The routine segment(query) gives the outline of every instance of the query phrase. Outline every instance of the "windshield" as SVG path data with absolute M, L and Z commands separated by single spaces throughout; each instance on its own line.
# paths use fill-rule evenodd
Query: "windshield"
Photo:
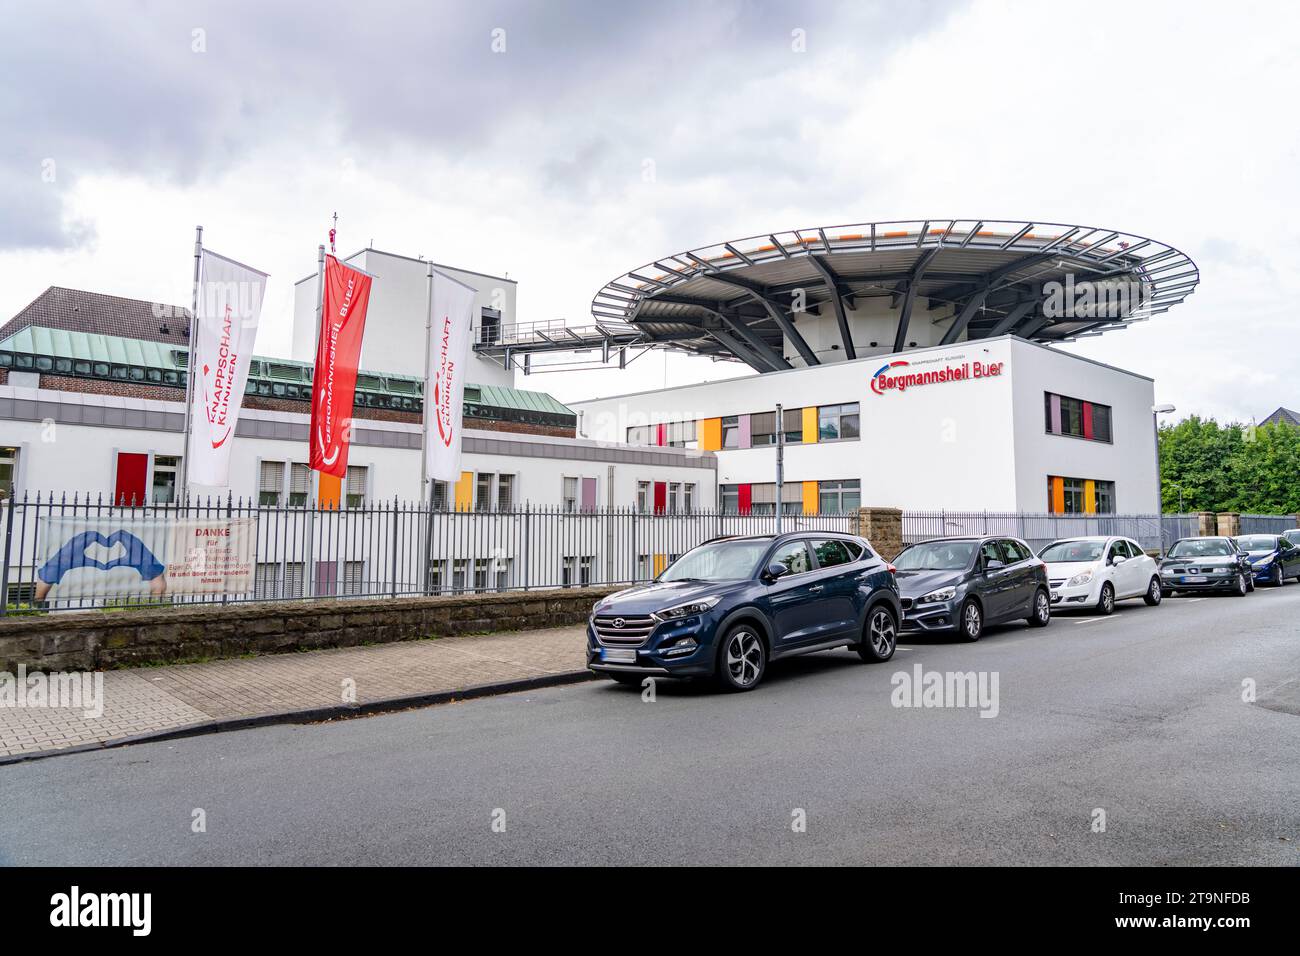
M 1272 535 L 1253 535 L 1237 537 L 1237 543 L 1240 548 L 1248 552 L 1271 551 L 1277 547 L 1278 541 L 1277 537 Z
M 959 541 L 927 542 L 910 547 L 902 552 L 892 562 L 898 570 L 962 570 L 970 566 L 977 542 L 968 540 Z
M 1169 551 L 1168 557 L 1175 558 L 1193 558 L 1231 556 L 1233 552 L 1228 542 L 1221 539 L 1191 539 L 1177 542 Z
M 1039 555 L 1041 559 L 1047 562 L 1094 562 L 1101 559 L 1104 546 L 1104 541 L 1063 541 L 1054 543 L 1046 547 Z
M 688 580 L 717 581 L 749 579 L 753 576 L 762 557 L 770 545 L 770 541 L 765 539 L 747 539 L 743 540 L 721 541 L 702 545 L 688 552 L 664 571 L 656 580 L 664 582 Z

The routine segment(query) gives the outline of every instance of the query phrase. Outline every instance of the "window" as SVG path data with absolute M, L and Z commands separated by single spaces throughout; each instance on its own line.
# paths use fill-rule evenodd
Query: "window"
M 359 508 L 364 506 L 368 473 L 367 466 L 352 465 L 346 469 L 345 490 L 345 503 L 347 508 Z
M 154 460 L 152 486 L 152 499 L 155 504 L 173 503 L 176 499 L 176 493 L 179 458 L 174 456 L 160 456 L 154 455 Z
M 720 506 L 722 512 L 730 514 L 735 514 L 739 513 L 739 489 L 737 485 L 721 485 L 719 488 Z
M 289 505 L 293 507 L 306 507 L 311 497 L 311 470 L 307 464 L 295 463 L 291 467 L 289 498 Z
M 346 561 L 344 565 L 344 575 L 342 585 L 342 593 L 348 595 L 360 595 L 365 593 L 364 562 L 360 561 Z
M 280 597 L 281 567 L 280 562 L 258 562 L 255 570 L 254 597 L 260 599 L 271 599 Z
M 496 559 L 494 568 L 495 584 L 496 590 L 503 591 L 509 589 L 511 578 L 512 562 L 510 558 Z
M 1009 539 L 1003 539 L 998 542 L 1002 555 L 1002 559 L 1005 564 L 1010 565 L 1015 564 L 1027 559 L 1028 555 L 1022 555 L 1019 547 L 1016 542 Z
M 454 593 L 464 593 L 466 586 L 467 561 L 463 559 L 453 561 L 452 582 L 452 589 Z
M 815 539 L 811 542 L 820 567 L 825 568 L 851 563 L 853 559 L 844 542 L 837 539 Z
M 1115 486 L 1113 481 L 1095 481 L 1096 507 L 1097 512 L 1112 514 L 1116 512 Z
M 657 426 L 649 425 L 641 425 L 627 427 L 627 436 L 626 440 L 629 445 L 646 446 L 655 444 Z
M 474 504 L 474 511 L 489 511 L 493 502 L 492 494 L 494 473 L 478 473 L 476 477 Z
M 860 480 L 823 481 L 819 483 L 819 511 L 824 514 L 840 514 L 856 511 L 860 506 Z
M 429 570 L 429 583 L 431 594 L 443 594 L 445 569 L 445 561 L 439 559 L 435 559 L 430 563 Z
M 474 563 L 474 591 L 479 592 L 488 590 L 488 561 L 485 559 L 477 559 Z
M 435 481 L 433 482 L 432 499 L 432 505 L 434 510 L 447 510 L 449 498 L 449 483 L 444 481 Z
M 1045 396 L 1045 428 L 1048 433 L 1110 443 L 1112 439 L 1111 424 L 1111 407 L 1053 393 L 1047 392 Z
M 260 506 L 279 506 L 282 502 L 285 463 L 281 461 L 261 461 L 259 470 L 258 501 Z
M 696 420 L 670 423 L 666 426 L 667 430 L 667 445 L 671 447 L 693 449 L 697 447 Z
M 562 497 L 563 511 L 568 512 L 576 512 L 578 509 L 579 495 L 579 479 L 575 477 L 564 477 L 562 481 Z
M 567 588 L 575 585 L 582 586 L 590 585 L 592 581 L 592 571 L 594 564 L 594 556 L 568 556 L 563 559 L 562 570 L 562 586 Z M 646 556 L 641 556 L 642 561 L 646 561 Z
M 1064 488 L 1064 514 L 1085 513 L 1086 509 L 1085 498 L 1085 484 L 1082 480 L 1073 478 L 1065 478 L 1063 482 Z
M 728 416 L 721 419 L 722 449 L 734 449 L 740 447 L 740 435 L 739 416 Z
M 667 486 L 667 493 L 666 510 L 668 514 L 678 514 L 680 510 L 680 501 L 681 485 L 677 482 L 669 482 Z
M 775 505 L 776 499 L 776 483 L 757 483 L 751 485 L 751 501 L 750 514 L 755 515 L 774 515 L 776 511 Z
M 695 483 L 683 483 L 683 512 L 689 514 L 694 512 L 695 490 Z
M 782 414 L 783 420 L 784 440 L 786 444 L 795 443 L 801 443 L 803 439 L 802 409 L 784 409 Z
M 514 475 L 502 474 L 498 476 L 496 501 L 498 510 L 503 511 L 513 510 L 514 504 Z
M 981 566 L 987 567 L 990 561 L 1004 562 L 1004 557 L 996 541 L 990 541 L 983 544 L 981 548 L 979 561 Z
M 649 513 L 652 503 L 651 490 L 651 483 L 647 481 L 637 481 L 637 488 L 636 508 L 639 513 Z
M 303 562 L 290 562 L 284 566 L 284 584 L 281 596 L 286 597 L 302 597 L 305 593 L 305 570 Z
M 811 559 L 808 552 L 806 542 L 798 540 L 779 546 L 768 562 L 784 564 L 791 574 L 799 574 L 811 570 Z
M 776 444 L 776 432 L 775 411 L 751 414 L 751 445 L 756 447 Z
M 0 447 L 0 499 L 8 498 L 14 493 L 17 470 L 18 448 L 10 446 Z
M 501 326 L 501 312 L 485 307 L 481 309 L 479 344 L 494 344 L 500 340 Z
M 859 403 L 823 406 L 818 409 L 818 442 L 846 440 L 856 440 L 859 436 Z

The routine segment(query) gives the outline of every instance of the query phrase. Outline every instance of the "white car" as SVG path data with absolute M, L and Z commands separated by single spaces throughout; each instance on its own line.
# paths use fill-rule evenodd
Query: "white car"
M 1163 598 L 1157 562 L 1145 553 L 1137 543 L 1128 538 L 1116 536 L 1094 536 L 1058 540 L 1045 547 L 1038 556 L 1046 563 L 1053 608 L 1090 608 L 1107 615 L 1113 612 L 1117 601 L 1141 596 L 1149 606 L 1158 605 Z

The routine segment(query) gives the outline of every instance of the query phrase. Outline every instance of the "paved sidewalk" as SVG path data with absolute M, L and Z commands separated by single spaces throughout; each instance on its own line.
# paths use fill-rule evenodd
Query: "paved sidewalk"
M 213 724 L 320 710 L 319 718 L 331 716 L 329 709 L 353 709 L 406 698 L 434 697 L 527 681 L 561 680 L 585 673 L 584 628 L 574 627 L 457 637 L 105 672 L 103 716 L 87 717 L 81 709 L 0 706 L 0 759 L 90 745 L 101 745 L 184 728 L 211 729 Z

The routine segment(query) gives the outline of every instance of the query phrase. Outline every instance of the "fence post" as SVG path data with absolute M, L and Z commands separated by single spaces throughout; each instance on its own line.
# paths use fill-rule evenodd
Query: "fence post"
M 12 492 L 8 497 L 3 565 L 3 569 L 0 573 L 0 617 L 7 615 L 8 595 L 8 585 L 10 573 L 11 552 L 13 527 L 15 516 L 15 496 Z
M 532 510 L 525 503 L 523 534 L 523 568 L 522 581 L 524 590 L 530 589 L 531 585 L 531 526 Z
M 398 528 L 399 498 L 395 495 L 393 508 L 391 512 L 390 529 L 390 536 L 393 542 L 391 567 L 392 583 L 392 597 L 396 599 L 398 592 L 398 547 L 399 533 Z M 431 542 L 426 542 L 425 566 L 422 584 L 422 592 L 427 595 L 429 590 L 429 560 L 428 548 L 431 547 Z M 432 521 L 432 514 L 430 520 L 430 528 Z

